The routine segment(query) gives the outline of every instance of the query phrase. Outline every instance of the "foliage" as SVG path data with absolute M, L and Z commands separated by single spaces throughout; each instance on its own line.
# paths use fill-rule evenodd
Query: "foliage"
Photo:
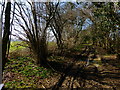
M 35 84 L 39 77 L 40 78 L 46 78 L 51 75 L 51 72 L 53 72 L 49 69 L 47 69 L 43 67 L 39 67 L 34 64 L 33 63 L 30 57 L 20 57 L 17 59 L 10 59 L 9 61 L 6 65 L 4 73 L 8 73 L 9 72 L 14 73 L 14 78 L 10 81 L 7 81 L 5 84 L 5 88 L 22 88 L 33 87 L 37 86 Z M 17 78 L 17 74 L 20 78 L 17 80 L 15 77 L 16 76 Z
M 94 16 L 94 20 L 93 29 L 91 30 L 91 34 L 93 42 L 96 45 L 102 47 L 108 51 L 110 53 L 118 53 L 118 50 L 115 49 L 120 49 L 117 45 L 118 45 L 119 39 L 120 38 L 118 34 L 119 30 L 118 27 L 119 29 L 119 21 L 120 21 L 118 17 L 119 17 L 118 10 L 119 10 L 119 6 L 118 3 L 110 2 L 108 3 L 102 3 L 101 5 L 98 3 L 94 3 L 95 7 L 93 11 L 94 15 L 93 18 Z M 117 44 L 114 44 L 115 43 Z
M 12 41 L 10 47 L 10 52 L 17 50 L 24 49 L 28 46 L 27 45 L 25 42 L 21 41 Z
M 83 45 L 81 45 L 74 47 L 75 52 L 76 51 L 79 51 L 86 46 Z
M 16 2 L 15 11 L 11 12 L 15 14 L 13 22 L 14 21 L 12 25 L 16 25 L 21 28 L 14 27 L 14 31 L 23 35 L 24 36 L 14 35 L 23 41 L 15 41 L 11 42 L 10 49 L 10 55 L 8 55 L 9 62 L 6 63 L 4 74 L 4 82 L 6 88 L 19 88 L 36 87 L 41 84 L 40 80 L 45 79 L 52 75 L 52 71 L 53 70 L 60 72 L 67 67 L 69 63 L 74 62 L 74 60 L 79 62 L 79 58 L 84 58 L 83 63 L 90 57 L 90 64 L 99 65 L 103 65 L 101 57 L 99 55 L 112 54 L 110 53 L 116 54 L 120 53 L 120 15 L 119 11 L 120 3 L 109 2 L 105 2 L 99 3 L 100 2 L 90 3 L 77 3 L 67 2 L 63 3 L 55 2 L 56 3 L 50 2 L 45 2 L 41 3 L 37 2 L 28 1 L 26 2 Z M 7 40 L 3 46 L 6 46 L 6 48 L 2 49 L 4 53 L 6 53 L 9 47 L 8 43 L 9 37 Z M 57 39 L 53 42 L 49 42 L 50 38 Z M 52 69 L 52 70 L 46 68 L 42 67 L 48 65 Z M 6 27 L 9 25 L 5 24 L 4 26 Z M 94 54 L 91 57 L 90 54 Z M 12 10 L 7 10 L 10 12 Z M 4 54 L 4 56 L 8 56 L 6 55 Z M 116 66 L 119 67 L 119 65 Z M 2 35 L 5 36 L 7 35 Z M 33 59 L 34 56 L 34 61 Z M 113 58 L 108 58 L 111 59 Z

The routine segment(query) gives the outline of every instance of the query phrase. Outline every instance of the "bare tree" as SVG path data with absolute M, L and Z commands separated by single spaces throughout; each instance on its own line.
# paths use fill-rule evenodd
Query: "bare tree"
M 77 7 L 76 6 L 74 3 L 51 3 L 50 5 L 49 3 L 48 10 L 50 13 L 52 10 L 53 15 L 52 22 L 50 24 L 51 29 L 56 39 L 57 45 L 59 50 L 62 52 L 62 49 L 67 48 L 67 47 L 72 45 L 69 44 L 68 46 L 68 43 L 73 43 L 75 46 L 78 41 L 79 35 L 79 34 L 82 29 L 82 27 L 87 16 L 83 15 L 83 13 L 81 9 Z M 60 6 L 63 5 L 63 7 Z
M 59 2 L 54 4 L 55 3 L 50 2 L 52 3 L 47 4 L 47 7 L 48 15 L 52 14 L 52 21 L 50 22 L 50 26 L 53 33 L 56 39 L 57 45 L 58 45 L 58 49 L 61 50 L 63 49 L 63 45 L 62 34 L 64 23 L 60 15 L 58 5 L 59 7 Z
M 50 23 L 51 19 L 51 15 L 47 16 L 46 13 L 46 3 L 34 2 L 28 2 L 30 7 L 31 8 L 29 8 L 25 5 L 17 3 L 17 5 L 19 9 L 19 10 L 16 9 L 20 15 L 18 16 L 17 14 L 15 15 L 16 21 L 17 24 L 22 28 L 25 33 L 28 40 L 28 44 L 30 47 L 33 53 L 35 60 L 36 64 L 41 65 L 39 66 L 43 65 L 42 66 L 46 64 L 47 62 L 47 48 L 46 39 L 47 33 L 46 33 Z M 22 23 L 21 21 L 22 18 Z M 22 24 L 23 23 L 25 24 Z

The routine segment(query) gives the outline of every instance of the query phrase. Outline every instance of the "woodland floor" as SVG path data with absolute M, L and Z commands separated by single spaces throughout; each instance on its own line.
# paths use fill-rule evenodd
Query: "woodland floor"
M 33 64 L 32 60 L 28 57 L 26 56 L 21 58 L 21 57 L 10 59 L 10 62 L 7 63 L 3 74 L 3 83 L 5 84 L 4 88 L 49 88 L 54 90 L 58 90 L 59 87 L 71 89 L 73 88 L 90 89 L 95 89 L 100 90 L 98 89 L 103 89 L 108 88 L 106 89 L 120 90 L 120 60 L 117 58 L 111 58 L 115 56 L 113 55 L 108 55 L 106 58 L 99 60 L 98 57 L 94 57 L 94 60 L 91 60 L 89 64 L 87 65 L 86 66 L 86 61 L 88 58 L 88 56 L 92 55 L 95 53 L 93 49 L 92 51 L 89 49 L 84 48 L 80 50 L 82 51 L 71 51 L 64 54 L 64 56 L 57 55 L 53 55 L 48 58 L 49 63 L 48 61 L 49 68 L 47 67 L 37 67 L 37 66 Z

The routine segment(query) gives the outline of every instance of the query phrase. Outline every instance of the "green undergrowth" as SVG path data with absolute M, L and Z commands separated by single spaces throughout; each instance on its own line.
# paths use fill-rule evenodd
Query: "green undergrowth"
M 32 63 L 32 59 L 29 57 L 19 57 L 16 59 L 10 59 L 8 63 L 6 65 L 4 73 L 10 73 L 12 74 L 11 77 L 8 77 L 11 79 L 6 82 L 5 83 L 5 88 L 23 88 L 32 87 L 36 87 L 36 83 L 39 79 L 43 79 L 48 77 L 52 74 L 52 70 L 42 67 L 38 67 L 38 66 Z M 19 76 L 19 80 L 18 78 Z
M 79 45 L 75 47 L 72 49 L 75 51 L 82 51 L 80 50 L 86 46 L 83 45 Z
M 10 47 L 10 52 L 17 50 L 23 49 L 26 48 L 27 44 L 25 42 L 21 41 L 12 41 Z
M 51 46 L 56 46 L 56 43 L 54 42 L 48 42 L 48 45 Z

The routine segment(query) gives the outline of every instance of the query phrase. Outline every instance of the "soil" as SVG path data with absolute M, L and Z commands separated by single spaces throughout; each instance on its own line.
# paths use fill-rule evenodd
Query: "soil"
M 101 57 L 100 61 L 102 62 L 98 63 L 95 63 L 94 60 L 98 60 L 97 59 L 99 55 L 96 55 L 88 65 L 86 64 L 88 59 L 89 59 L 89 56 L 93 56 L 94 52 L 92 52 L 85 48 L 82 52 L 70 52 L 69 54 L 65 54 L 64 59 L 64 61 L 61 61 L 49 60 L 49 64 L 52 68 L 54 71 L 53 75 L 50 76 L 50 77 L 42 79 L 40 77 L 36 82 L 36 86 L 37 84 L 38 88 L 47 88 L 55 90 L 57 90 L 60 88 L 66 88 L 71 89 L 75 88 L 88 89 L 98 89 L 96 90 L 103 89 L 107 89 L 120 90 L 120 60 L 119 58 L 115 58 L 115 59 L 109 57 L 109 60 L 107 57 L 103 59 Z M 7 75 L 10 77 L 12 77 L 8 75 L 12 75 L 9 73 L 5 75 Z M 9 79 L 11 78 L 6 78 Z

